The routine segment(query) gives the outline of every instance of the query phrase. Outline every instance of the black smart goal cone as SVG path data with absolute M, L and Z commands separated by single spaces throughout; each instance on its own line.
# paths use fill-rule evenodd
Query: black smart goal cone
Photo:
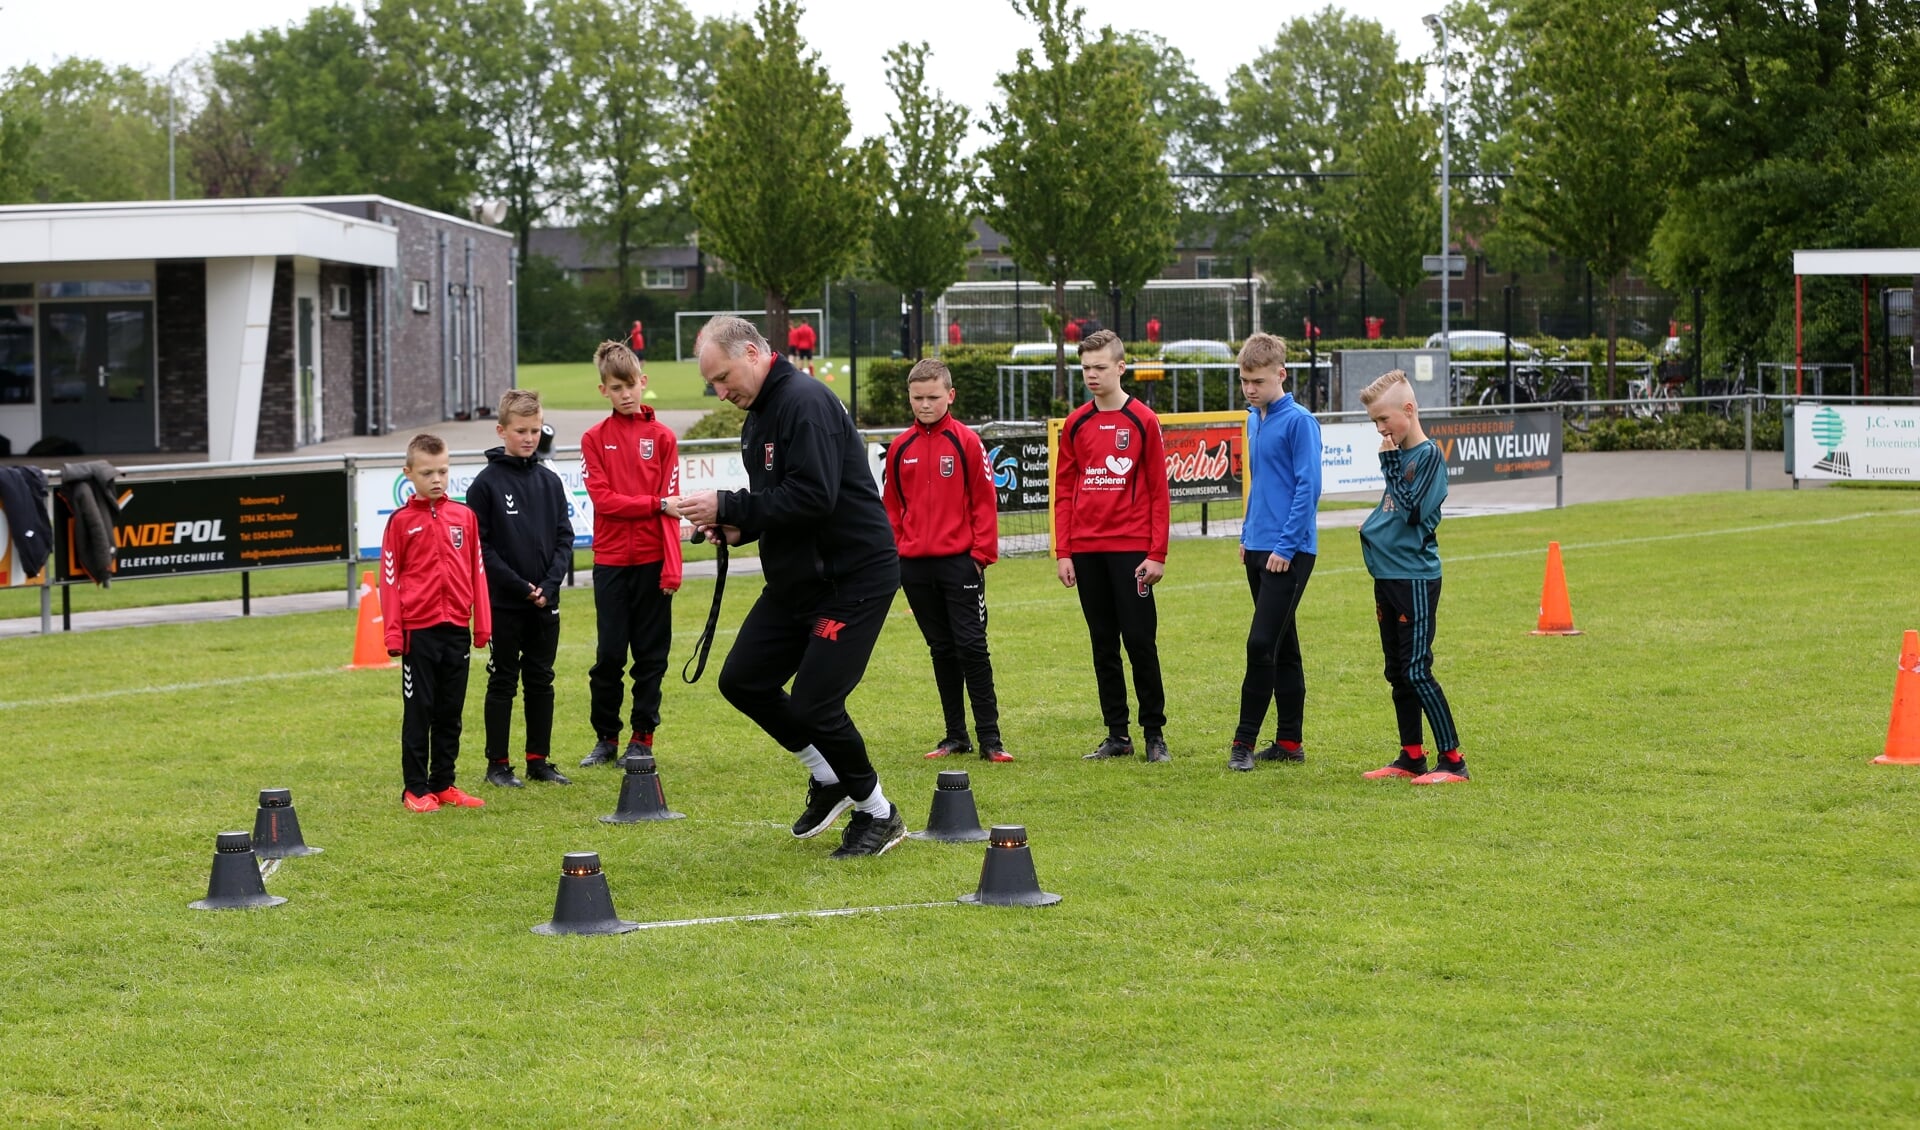
M 320 853 L 322 849 L 305 844 L 297 815 L 291 801 L 290 790 L 283 788 L 261 790 L 252 838 L 257 856 L 268 859 L 289 858 Z
M 616 812 L 600 818 L 602 822 L 617 824 L 682 819 L 684 814 L 669 810 L 664 797 L 664 789 L 658 774 L 655 760 L 651 755 L 635 754 L 622 759 L 624 774 Z
M 554 914 L 552 921 L 531 927 L 533 933 L 545 935 L 593 935 L 625 933 L 637 929 L 640 923 L 618 919 L 614 909 L 608 884 L 596 852 L 576 852 L 564 854 Z
M 910 833 L 910 838 L 947 842 L 977 842 L 988 838 L 988 832 L 981 827 L 967 772 L 949 770 L 939 772 L 929 815 L 923 830 Z
M 1024 826 L 996 825 L 991 830 L 978 889 L 975 893 L 960 896 L 958 902 L 976 905 L 1009 906 L 1047 906 L 1061 901 L 1062 896 L 1045 892 L 1040 889 Z
M 266 894 L 250 835 L 244 831 L 227 831 L 218 834 L 206 898 L 189 903 L 190 908 L 205 910 L 266 907 L 283 904 L 288 899 Z

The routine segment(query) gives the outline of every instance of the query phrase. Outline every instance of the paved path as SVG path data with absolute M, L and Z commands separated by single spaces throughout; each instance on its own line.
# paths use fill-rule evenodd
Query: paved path
M 1745 489 L 1748 467 L 1744 452 L 1675 452 L 1572 453 L 1565 456 L 1564 501 L 1568 504 Z M 1554 506 L 1555 480 L 1548 478 L 1459 486 L 1451 490 L 1446 513 L 1454 518 L 1545 509 Z M 232 600 L 74 613 L 74 631 L 238 618 L 242 615 L 240 600 Z M 349 599 L 341 589 L 323 592 L 256 598 L 251 602 L 253 616 L 347 609 Z M 1751 464 L 1752 489 L 1777 490 L 1793 486 L 1779 452 L 1755 452 Z M 451 423 L 439 432 L 458 450 L 478 447 L 480 436 L 493 437 L 491 421 Z M 1318 519 L 1321 528 L 1352 528 L 1366 518 L 1367 509 L 1322 511 Z M 39 634 L 42 622 L 36 617 L 0 620 L 0 639 Z M 553 417 L 579 417 L 555 423 L 562 442 L 577 442 L 577 431 L 569 441 L 565 427 L 586 427 L 602 412 L 554 412 Z M 734 576 L 758 574 L 760 561 L 753 555 L 734 559 L 729 570 Z M 1237 520 L 1215 521 L 1209 525 L 1212 536 L 1231 536 L 1239 530 Z M 713 577 L 713 562 L 689 562 L 688 577 Z M 357 437 L 339 450 L 373 454 L 368 437 Z M 1010 551 L 1037 551 L 1042 547 L 1009 537 L 1003 545 Z M 403 450 L 408 437 L 370 437 L 388 443 L 381 451 Z M 1329 495 L 1333 499 L 1374 500 L 1374 493 Z M 1175 529 L 1176 536 L 1198 536 L 1197 526 Z M 582 586 L 590 583 L 589 572 L 577 576 Z M 60 621 L 56 610 L 53 620 L 56 632 Z

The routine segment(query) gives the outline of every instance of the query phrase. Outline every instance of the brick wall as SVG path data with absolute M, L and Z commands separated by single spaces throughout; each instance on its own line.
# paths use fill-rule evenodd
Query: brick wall
M 361 270 L 344 264 L 322 263 L 319 274 L 320 365 L 322 377 L 322 437 L 329 440 L 365 432 L 355 423 L 363 416 L 357 400 L 364 395 L 364 337 L 360 323 L 364 318 L 364 291 Z M 342 284 L 348 288 L 347 315 L 336 317 L 332 312 L 333 290 Z
M 203 260 L 156 262 L 156 329 L 160 450 L 164 452 L 206 452 L 208 445 L 205 264 Z
M 262 453 L 286 453 L 294 450 L 294 277 L 291 259 L 281 258 L 276 264 L 258 425 L 256 433 L 256 451 Z

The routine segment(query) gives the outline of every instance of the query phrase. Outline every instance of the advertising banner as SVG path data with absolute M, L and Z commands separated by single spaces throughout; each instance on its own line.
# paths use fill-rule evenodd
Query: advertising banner
M 1049 508 L 1051 485 L 1048 458 L 1048 442 L 1046 432 L 1035 432 L 1030 434 L 1006 435 L 983 441 L 997 496 L 997 510 L 1002 513 L 1043 511 Z
M 1798 479 L 1850 479 L 1866 481 L 1920 481 L 1920 408 L 1910 407 L 1800 404 L 1794 408 L 1794 476 Z
M 1422 426 L 1447 460 L 1450 485 L 1558 475 L 1562 468 L 1562 433 L 1559 412 L 1549 409 L 1422 420 Z M 1378 462 L 1379 436 L 1370 423 L 1323 424 L 1323 494 L 1384 490 Z
M 1163 437 L 1171 504 L 1236 500 L 1242 497 L 1243 451 L 1246 415 L 1239 412 L 1174 414 L 1162 417 Z
M 116 556 L 114 577 L 124 578 L 343 561 L 352 556 L 348 541 L 347 474 L 344 469 L 272 475 L 229 476 L 142 481 L 122 487 L 115 525 Z M 90 579 L 75 558 L 73 516 L 61 500 L 57 518 L 64 547 L 59 581 Z

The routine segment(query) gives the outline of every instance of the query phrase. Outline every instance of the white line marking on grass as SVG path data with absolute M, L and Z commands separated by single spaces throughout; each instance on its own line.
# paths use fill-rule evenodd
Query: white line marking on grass
M 82 694 L 57 696 L 28 700 L 0 701 L 0 710 L 74 704 L 124 697 L 152 694 L 165 694 L 250 684 L 259 682 L 297 679 L 334 674 L 336 669 L 326 668 L 313 671 L 268 673 L 183 683 L 110 689 Z
M 1562 542 L 1562 552 L 1601 549 L 1671 541 L 1775 531 L 1794 528 L 1837 524 L 1871 518 L 1920 516 L 1920 507 L 1905 510 L 1873 511 L 1825 518 L 1797 520 L 1741 527 L 1708 529 L 1669 534 L 1588 542 Z M 1464 562 L 1531 557 L 1543 558 L 1547 550 L 1543 547 L 1465 555 L 1443 555 L 1443 565 Z M 1173 592 L 1219 588 L 1245 588 L 1245 579 L 1237 578 L 1232 580 L 1178 583 L 1163 581 L 1157 588 Z M 990 609 L 1051 606 L 1058 603 L 1052 600 L 1023 600 L 990 603 Z M 1314 576 L 1326 576 L 1365 573 L 1364 565 L 1316 570 Z
M 899 904 L 837 909 L 796 911 L 647 922 L 638 925 L 640 930 L 700 925 L 769 921 L 791 918 L 848 916 L 858 914 L 961 905 L 953 900 L 915 904 Z

